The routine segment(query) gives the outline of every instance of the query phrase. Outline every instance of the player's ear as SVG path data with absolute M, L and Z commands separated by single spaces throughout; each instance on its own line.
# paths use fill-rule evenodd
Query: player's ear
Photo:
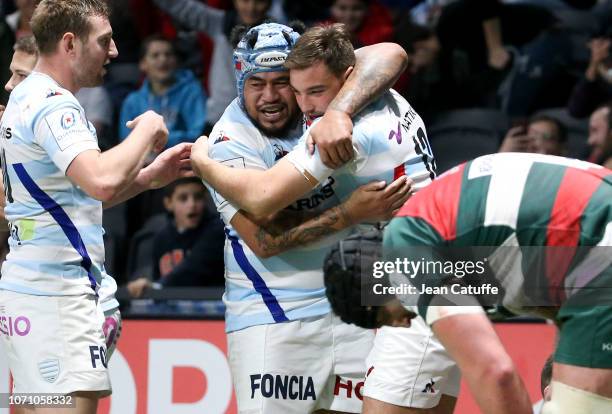
M 349 66 L 344 73 L 343 77 L 343 81 L 346 81 L 352 72 L 354 68 L 353 66 Z
M 72 54 L 76 53 L 76 36 L 71 32 L 66 32 L 60 41 L 59 48 L 60 48 L 65 52 L 68 54 Z

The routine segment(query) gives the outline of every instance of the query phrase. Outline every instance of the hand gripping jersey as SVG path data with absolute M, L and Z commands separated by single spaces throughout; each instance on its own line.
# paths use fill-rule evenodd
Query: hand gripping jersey
M 40 295 L 75 295 L 98 292 L 106 310 L 119 305 L 113 297 L 116 287 L 115 281 L 104 271 L 104 252 L 102 220 L 102 203 L 89 196 L 66 177 L 66 170 L 76 156 L 86 150 L 99 150 L 94 128 L 86 119 L 83 109 L 71 92 L 62 88 L 51 78 L 35 71 L 13 90 L 1 124 L 1 156 L 6 202 L 5 214 L 10 224 L 9 253 L 2 267 L 0 288 L 22 293 Z
M 307 172 L 321 182 L 332 173 L 337 183 L 337 193 L 343 201 L 360 186 L 375 181 L 384 181 L 388 184 L 405 174 L 414 181 L 413 188 L 419 190 L 429 184 L 435 178 L 435 163 L 432 151 L 428 141 L 424 124 L 420 117 L 403 97 L 391 89 L 378 100 L 363 110 L 353 121 L 353 143 L 355 154 L 354 159 L 335 172 L 324 165 L 317 150 L 312 157 L 308 152 L 305 143 L 309 131 L 306 131 L 297 146 L 288 156 L 288 160 L 302 173 Z
M 230 332 L 257 325 L 275 323 L 322 315 L 331 311 L 325 295 L 322 269 L 323 259 L 331 246 L 348 233 L 342 232 L 305 247 L 297 248 L 270 258 L 258 258 L 241 239 L 230 223 L 238 209 L 210 188 L 213 198 L 226 226 L 225 262 L 226 270 L 226 291 L 223 298 L 227 308 L 226 317 L 226 331 Z M 302 132 L 302 126 L 291 132 L 284 138 L 267 137 L 259 131 L 241 108 L 236 98 L 228 107 L 210 135 L 209 157 L 235 168 L 268 169 L 295 147 Z M 334 178 L 329 178 L 317 189 L 296 202 L 289 208 L 293 213 L 310 212 L 319 213 L 339 204 Z
M 539 286 L 546 297 L 547 306 L 562 306 L 573 295 L 593 291 L 596 286 L 603 295 L 607 293 L 600 289 L 611 286 L 610 269 L 612 257 L 607 249 L 590 248 L 612 246 L 612 171 L 586 162 L 567 158 L 533 154 L 501 153 L 481 157 L 451 169 L 428 187 L 414 196 L 400 211 L 386 229 L 384 245 L 385 260 L 407 259 L 418 260 L 410 254 L 416 245 L 446 248 L 478 246 L 493 246 L 491 258 L 504 261 L 495 253 L 502 248 L 516 246 L 514 252 L 518 253 L 519 272 L 493 272 L 494 278 L 506 288 L 503 294 L 502 303 L 516 312 L 524 313 L 531 307 L 542 306 L 541 299 L 526 287 Z M 542 261 L 538 272 L 529 271 L 532 261 L 525 261 L 531 250 L 539 247 L 537 261 Z M 427 320 L 429 299 L 422 295 L 418 299 L 420 313 Z M 422 281 L 435 281 L 434 277 L 423 277 Z M 562 248 L 563 255 L 559 256 L 554 248 Z M 608 285 L 602 284 L 606 277 Z

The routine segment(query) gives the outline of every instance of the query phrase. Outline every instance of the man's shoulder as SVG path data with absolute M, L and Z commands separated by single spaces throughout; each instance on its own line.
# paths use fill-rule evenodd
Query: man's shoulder
M 214 147 L 216 145 L 231 146 L 236 143 L 257 147 L 262 146 L 264 137 L 261 132 L 252 122 L 244 112 L 238 103 L 236 98 L 228 107 L 222 116 L 212 129 L 210 136 L 210 145 Z
M 15 88 L 13 98 L 19 107 L 23 120 L 27 123 L 56 110 L 64 108 L 73 108 L 78 110 L 82 109 L 81 105 L 71 92 L 59 86 L 48 77 L 41 75 L 36 76 L 30 75 Z

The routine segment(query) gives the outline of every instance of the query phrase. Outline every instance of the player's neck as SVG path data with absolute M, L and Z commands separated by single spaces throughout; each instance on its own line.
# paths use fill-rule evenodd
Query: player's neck
M 40 56 L 39 60 L 33 70 L 44 74 L 50 77 L 62 87 L 75 94 L 80 88 L 72 75 L 71 71 L 67 69 L 65 65 L 55 59 L 56 58 Z

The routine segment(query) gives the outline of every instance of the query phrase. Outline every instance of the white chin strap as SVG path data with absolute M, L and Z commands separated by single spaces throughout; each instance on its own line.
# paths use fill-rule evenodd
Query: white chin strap
M 612 414 L 612 398 L 608 398 L 582 390 L 567 385 L 557 381 L 552 381 L 551 386 L 551 400 L 544 403 L 541 414 Z

